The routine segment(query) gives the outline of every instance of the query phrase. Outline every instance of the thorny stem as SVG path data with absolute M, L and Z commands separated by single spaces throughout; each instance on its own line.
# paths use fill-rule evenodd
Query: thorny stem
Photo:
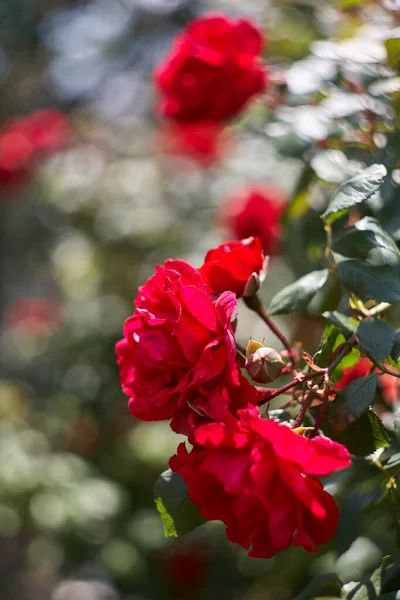
M 372 359 L 369 355 L 369 358 L 375 367 L 379 368 L 382 372 L 390 375 L 397 378 L 400 378 L 400 373 L 398 372 L 393 371 L 379 364 L 372 360 Z
M 312 379 L 323 374 L 323 372 L 314 372 L 303 376 L 304 379 L 297 378 L 285 385 L 280 388 L 270 389 L 272 388 L 263 388 L 257 387 L 258 391 L 264 390 L 265 394 L 264 397 L 257 404 L 261 405 L 282 394 L 288 391 L 297 385 L 309 379 Z
M 338 355 L 325 371 L 317 373 L 320 375 L 324 374 L 324 392 L 321 409 L 314 427 L 311 437 L 313 437 L 319 428 L 324 418 L 328 403 L 331 386 L 329 379 L 330 375 L 336 367 L 342 360 L 356 342 L 354 335 L 344 343 L 342 348 Z M 307 410 L 313 394 L 311 389 L 303 402 L 300 410 L 293 425 L 293 428 L 298 427 L 301 423 Z
M 329 377 L 327 372 L 325 375 L 325 385 L 323 399 L 321 408 L 317 418 L 313 429 L 309 437 L 314 437 L 317 433 L 322 423 L 325 416 L 326 410 L 328 405 L 330 388 L 329 381 Z
M 295 420 L 291 428 L 294 429 L 300 426 L 307 410 L 314 394 L 314 391 L 311 389 L 307 395 Z
M 356 342 L 355 336 L 353 335 L 344 343 L 341 351 L 335 359 L 329 366 L 327 370 L 328 377 L 331 374 L 336 367 L 352 348 L 352 347 Z

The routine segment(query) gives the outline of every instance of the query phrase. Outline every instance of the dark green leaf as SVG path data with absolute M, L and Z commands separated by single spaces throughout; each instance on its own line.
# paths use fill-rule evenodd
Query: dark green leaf
M 342 427 L 344 422 L 340 423 L 337 419 L 338 415 L 333 418 L 329 413 L 326 423 L 323 427 L 323 431 L 331 438 L 345 446 L 352 455 L 365 457 L 379 449 L 390 446 L 391 441 L 381 421 L 374 411 L 370 409 L 365 412 L 361 417 L 354 422 L 347 425 L 345 429 L 338 432 L 335 427 L 339 422 Z
M 339 597 L 342 587 L 339 577 L 334 573 L 327 573 L 321 575 L 312 581 L 304 588 L 300 594 L 296 596 L 294 600 L 315 600 L 316 596 L 320 594 L 320 598 Z
M 355 332 L 357 328 L 358 322 L 354 319 L 347 317 L 341 313 L 337 311 L 327 311 L 321 315 L 331 324 L 335 326 L 339 329 L 346 339 L 350 338 Z
M 385 46 L 387 51 L 388 63 L 391 68 L 395 70 L 399 67 L 400 53 L 400 38 L 390 38 L 385 41 Z
M 400 329 L 398 329 L 394 331 L 393 340 L 393 344 L 391 352 L 391 356 L 395 363 L 397 363 L 400 359 Z
M 333 250 L 344 256 L 351 258 L 362 258 L 374 265 L 382 265 L 386 264 L 394 266 L 400 264 L 400 253 L 394 240 L 389 234 L 382 229 L 375 219 L 369 217 L 365 217 L 351 227 L 346 228 L 333 238 Z
M 327 281 L 329 273 L 327 269 L 312 272 L 283 289 L 273 297 L 268 309 L 268 314 L 272 315 L 277 314 L 287 314 L 298 311 L 306 310 L 309 304 L 315 295 L 323 286 Z
M 400 267 L 392 267 L 387 265 L 381 266 L 376 266 L 360 260 L 346 260 L 338 263 L 338 268 L 339 274 L 345 286 L 363 301 L 374 300 L 378 302 L 382 302 L 395 303 L 400 302 Z
M 361 347 L 364 352 L 370 356 L 373 361 L 381 365 L 389 355 L 392 349 L 393 341 L 393 331 L 387 323 L 377 318 L 368 318 L 363 321 L 360 324 L 357 331 L 357 336 Z
M 395 563 L 387 565 L 382 574 L 382 591 L 386 594 L 392 592 L 398 592 L 400 589 L 400 561 L 395 562 Z M 387 559 L 388 564 L 390 559 Z
M 349 210 L 358 204 L 367 200 L 377 192 L 386 174 L 386 168 L 382 165 L 375 164 L 364 170 L 340 186 L 334 195 L 322 217 L 327 222 L 333 222 L 342 213 Z
M 333 404 L 334 411 L 345 409 L 358 418 L 368 409 L 373 402 L 377 385 L 377 375 L 370 375 L 365 377 L 359 377 L 348 384 L 340 393 L 335 400 Z
M 164 525 L 164 532 L 167 537 L 184 535 L 205 522 L 205 519 L 199 514 L 198 507 L 192 503 L 187 494 L 187 487 L 180 475 L 168 469 L 159 476 L 154 488 L 155 503 Z
M 329 365 L 329 360 L 333 352 L 337 339 L 340 334 L 339 329 L 331 325 L 325 328 L 319 348 L 313 358 L 314 362 L 319 366 L 325 368 Z

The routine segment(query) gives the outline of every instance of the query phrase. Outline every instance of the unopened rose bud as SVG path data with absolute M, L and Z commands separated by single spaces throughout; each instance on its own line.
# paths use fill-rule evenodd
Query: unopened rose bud
M 260 347 L 247 357 L 245 367 L 250 377 L 255 381 L 259 383 L 270 383 L 279 377 L 285 365 L 279 353 L 274 349 L 266 347 Z
M 250 339 L 246 348 L 246 357 L 250 356 L 251 355 L 257 350 L 264 347 L 263 343 L 257 341 L 250 338 Z

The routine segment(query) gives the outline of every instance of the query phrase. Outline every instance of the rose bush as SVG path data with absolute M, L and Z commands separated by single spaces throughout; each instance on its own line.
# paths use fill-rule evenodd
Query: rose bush
M 176 38 L 171 54 L 158 69 L 156 75 L 156 85 L 162 97 L 161 111 L 164 116 L 180 121 L 223 121 L 235 116 L 253 96 L 262 92 L 266 84 L 266 69 L 261 65 L 260 56 L 263 46 L 262 36 L 258 29 L 246 20 L 233 21 L 223 16 L 216 15 L 199 18 L 190 23 L 187 29 Z
M 288 548 L 293 544 L 312 551 L 332 538 L 336 529 L 338 518 L 338 509 L 332 496 L 325 491 L 317 478 L 349 466 L 351 462 L 349 453 L 343 446 L 323 437 L 307 439 L 293 432 L 286 426 L 271 420 L 260 418 L 256 406 L 238 411 L 239 419 L 231 418 L 222 423 L 212 423 L 198 428 L 190 439 L 194 449 L 188 452 L 184 443 L 180 444 L 177 453 L 170 461 L 170 467 L 181 475 L 187 484 L 190 499 L 199 505 L 201 514 L 208 520 L 216 519 L 225 522 L 227 538 L 249 550 L 250 556 L 265 558 L 273 556 L 277 551 Z

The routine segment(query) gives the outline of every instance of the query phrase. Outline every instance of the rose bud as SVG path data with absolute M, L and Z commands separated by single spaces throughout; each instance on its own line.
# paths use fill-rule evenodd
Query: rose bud
M 260 347 L 247 357 L 245 367 L 250 377 L 255 381 L 259 383 L 270 383 L 280 376 L 285 364 L 280 355 L 276 350 L 268 347 Z

